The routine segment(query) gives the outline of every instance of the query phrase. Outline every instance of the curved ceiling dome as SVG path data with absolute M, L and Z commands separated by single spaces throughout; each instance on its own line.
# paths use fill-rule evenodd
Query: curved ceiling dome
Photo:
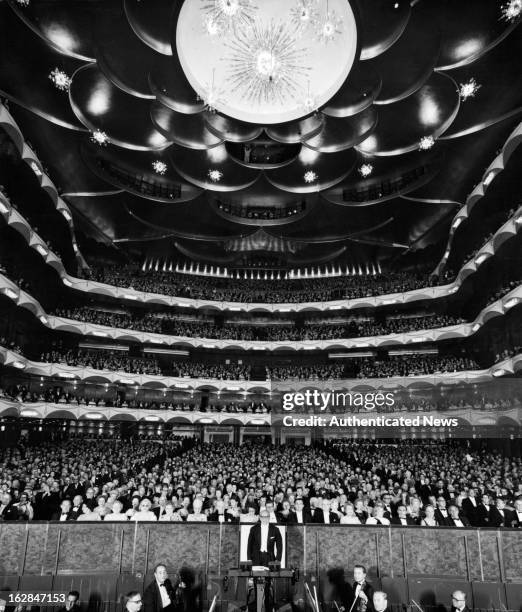
M 350 72 L 357 51 L 357 30 L 354 16 L 350 3 L 345 0 L 331 0 L 319 3 L 300 2 L 294 3 L 277 0 L 225 0 L 213 2 L 202 2 L 198 0 L 185 0 L 179 14 L 176 31 L 176 50 L 186 77 L 200 98 L 209 101 L 215 109 L 233 118 L 252 123 L 273 124 L 299 119 L 325 104 L 340 88 Z
M 0 40 L 8 40 L 0 55 L 0 94 L 9 100 L 11 113 L 68 199 L 71 210 L 86 219 L 97 239 L 141 242 L 147 249 L 164 235 L 176 236 L 177 242 L 218 240 L 274 227 L 286 237 L 299 240 L 304 254 L 316 245 L 336 241 L 328 256 L 344 250 L 360 259 L 401 261 L 401 255 L 431 247 L 444 249 L 455 214 L 522 117 L 522 90 L 520 16 L 505 17 L 505 0 L 122 0 L 8 1 L 0 2 Z M 285 207 L 299 212 L 284 217 Z

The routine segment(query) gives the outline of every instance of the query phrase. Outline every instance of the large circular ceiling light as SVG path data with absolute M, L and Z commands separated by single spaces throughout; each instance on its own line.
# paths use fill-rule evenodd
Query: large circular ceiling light
M 199 97 L 208 104 L 209 83 L 213 84 L 212 91 L 219 90 L 219 100 L 212 100 L 212 109 L 236 119 L 252 123 L 273 124 L 296 120 L 327 103 L 340 88 L 349 74 L 355 58 L 357 43 L 356 21 L 348 0 L 330 0 L 323 2 L 304 0 L 289 2 L 278 0 L 185 0 L 178 17 L 176 32 L 176 47 L 180 61 L 187 78 Z M 216 24 L 217 36 L 208 36 L 208 23 Z M 303 14 L 306 18 L 299 19 L 295 16 Z

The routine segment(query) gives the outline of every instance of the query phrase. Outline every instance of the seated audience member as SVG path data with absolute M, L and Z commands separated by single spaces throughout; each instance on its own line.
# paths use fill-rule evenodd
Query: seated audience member
M 89 521 L 99 521 L 103 520 L 99 513 L 92 511 L 85 502 L 82 507 L 82 513 L 77 519 L 78 522 Z
M 343 524 L 356 525 L 354 524 L 360 525 L 361 521 L 359 517 L 354 513 L 356 512 L 352 503 L 346 503 L 344 510 L 345 514 L 340 518 L 340 523 Z
M 19 516 L 18 512 L 12 502 L 12 496 L 8 493 L 4 493 L 0 498 L 0 520 L 7 521 L 18 520 Z
M 434 527 L 439 526 L 435 516 L 435 511 L 434 507 L 430 504 L 425 506 L 424 511 L 425 515 L 421 522 L 421 526 Z
M 176 594 L 177 584 L 173 585 L 168 575 L 167 569 L 164 564 L 158 564 L 154 570 L 154 578 L 145 589 L 143 596 L 144 612 L 175 612 L 176 608 Z
M 193 512 L 188 515 L 187 521 L 200 522 L 207 522 L 207 515 L 202 512 L 203 501 L 199 499 L 195 499 L 193 503 Z
M 160 516 L 159 521 L 164 522 L 180 522 L 183 520 L 177 511 L 176 513 L 174 506 L 172 502 L 168 502 L 165 506 L 165 512 Z
M 390 525 L 390 520 L 384 516 L 384 508 L 382 504 L 374 505 L 374 511 L 373 515 L 368 517 L 366 521 L 366 525 Z
M 397 508 L 397 516 L 390 519 L 390 524 L 395 525 L 408 526 L 417 524 L 414 518 L 413 518 L 407 514 L 407 508 L 403 505 L 399 505 Z
M 467 516 L 460 515 L 458 507 L 454 505 L 450 505 L 448 509 L 449 515 L 450 515 L 447 524 L 448 526 L 459 527 L 466 527 L 470 526 L 470 521 L 465 517 Z
M 51 520 L 56 521 L 64 522 L 72 520 L 70 515 L 71 507 L 71 502 L 68 500 L 63 500 L 60 505 L 60 511 L 53 513 Z
M 115 500 L 112 506 L 112 512 L 108 513 L 105 517 L 104 521 L 117 522 L 124 522 L 129 520 L 127 514 L 122 512 L 123 508 L 123 504 L 119 501 Z
M 140 502 L 138 511 L 132 515 L 131 520 L 136 521 L 157 521 L 157 517 L 151 509 L 152 505 L 151 501 L 146 498 Z

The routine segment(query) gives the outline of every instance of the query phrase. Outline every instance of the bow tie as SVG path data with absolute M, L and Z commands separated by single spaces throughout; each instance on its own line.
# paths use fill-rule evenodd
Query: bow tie
M 162 583 L 158 585 L 161 587 L 165 587 L 165 585 L 166 587 L 165 582 Z

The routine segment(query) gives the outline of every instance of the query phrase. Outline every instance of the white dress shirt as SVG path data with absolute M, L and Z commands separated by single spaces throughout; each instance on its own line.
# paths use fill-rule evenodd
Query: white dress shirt
M 261 544 L 260 551 L 263 552 L 268 552 L 267 548 L 268 542 L 268 537 L 269 525 L 261 524 Z
M 296 511 L 297 523 L 302 524 L 304 523 L 303 514 L 303 512 L 301 511 Z
M 168 606 L 172 603 L 165 586 L 157 581 L 158 586 L 160 593 L 162 601 L 162 607 L 164 608 Z

